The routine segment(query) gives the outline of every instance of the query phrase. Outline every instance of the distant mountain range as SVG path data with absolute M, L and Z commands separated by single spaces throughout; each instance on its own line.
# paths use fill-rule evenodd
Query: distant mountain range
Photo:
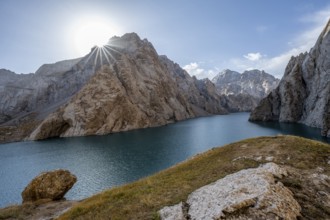
M 277 86 L 280 80 L 269 74 L 263 71 L 257 70 L 251 70 L 243 72 L 242 74 L 237 72 L 226 69 L 215 76 L 212 81 L 216 86 L 219 93 L 224 95 L 228 95 L 247 94 L 260 99 L 265 97 L 271 91 Z
M 237 72 L 226 69 L 215 76 L 212 81 L 215 85 L 217 89 L 218 94 L 222 96 L 224 100 L 224 105 L 228 110 L 232 112 L 239 111 L 250 111 L 256 107 L 260 100 L 266 96 L 272 90 L 277 86 L 280 80 L 269 74 L 263 71 L 257 70 L 252 70 L 243 72 L 242 74 Z

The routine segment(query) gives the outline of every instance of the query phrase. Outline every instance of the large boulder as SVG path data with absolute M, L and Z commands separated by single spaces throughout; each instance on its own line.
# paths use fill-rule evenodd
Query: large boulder
M 24 190 L 21 195 L 22 195 L 23 202 L 32 202 L 43 199 L 58 200 L 62 199 L 66 193 L 70 190 L 77 180 L 76 176 L 72 174 L 67 170 L 58 169 L 60 170 L 53 170 L 55 171 L 44 172 L 40 174 L 36 177 L 28 184 Z
M 215 182 L 200 188 L 190 194 L 187 200 L 176 205 L 162 208 L 159 212 L 161 219 L 165 220 L 202 219 L 220 219 L 224 218 L 229 219 L 296 219 L 300 214 L 301 208 L 297 201 L 293 198 L 293 193 L 280 182 L 276 180 L 288 174 L 287 171 L 274 163 L 268 163 L 257 168 L 243 170 L 225 177 Z

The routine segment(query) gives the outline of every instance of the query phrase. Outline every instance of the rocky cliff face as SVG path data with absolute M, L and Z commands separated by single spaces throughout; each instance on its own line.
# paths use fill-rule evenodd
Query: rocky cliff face
M 261 99 L 259 99 L 248 94 L 244 94 L 240 93 L 239 94 L 221 95 L 222 99 L 221 98 L 222 106 L 223 106 L 230 112 L 249 112 L 253 110 L 258 104 L 260 100 Z
M 160 56 L 161 62 L 165 65 L 169 72 L 176 82 L 181 94 L 184 95 L 187 100 L 191 103 L 193 108 L 196 113 L 201 115 L 216 114 L 219 112 L 227 112 L 227 109 L 224 108 L 222 104 L 222 98 L 217 93 L 215 86 L 211 81 L 207 79 L 203 79 L 199 80 L 195 77 L 192 77 L 184 70 L 177 64 L 170 60 L 165 56 Z
M 164 56 L 159 56 L 150 42 L 141 39 L 133 32 L 120 37 L 111 38 L 108 45 L 102 48 L 94 47 L 88 55 L 79 59 L 64 61 L 49 65 L 43 65 L 36 73 L 25 76 L 19 76 L 13 73 L 5 72 L 12 77 L 19 77 L 20 80 L 2 79 L 4 87 L 15 86 L 12 90 L 4 89 L 0 94 L 1 100 L 0 104 L 2 125 L 14 125 L 20 128 L 25 121 L 38 121 L 39 125 L 31 128 L 29 139 L 34 140 L 57 136 L 67 137 L 109 133 L 147 127 L 157 126 L 194 117 L 211 114 L 223 114 L 228 112 L 221 105 L 221 98 L 216 92 L 214 85 L 209 81 L 192 78 L 176 64 Z
M 36 72 L 35 74 L 40 75 L 48 76 L 54 74 L 68 71 L 82 59 L 80 58 L 76 58 L 78 59 L 66 60 L 57 62 L 53 64 L 45 64 L 40 67 Z
M 301 54 L 296 57 L 292 57 L 287 66 L 283 77 L 278 87 L 274 90 L 264 99 L 260 103 L 256 109 L 251 113 L 250 120 L 255 121 L 262 121 L 277 120 L 283 122 L 299 122 L 314 127 L 322 128 L 322 135 L 330 137 L 330 55 L 329 51 L 330 47 L 330 20 L 319 37 L 315 45 L 309 53 Z
M 232 112 L 243 111 L 250 111 L 255 108 L 260 100 L 265 97 L 272 90 L 278 85 L 280 79 L 277 79 L 273 76 L 263 71 L 258 70 L 254 70 L 246 71 L 241 74 L 237 72 L 226 69 L 213 78 L 212 81 L 215 85 L 219 95 L 223 96 L 223 104 L 228 110 Z
M 65 102 L 81 88 L 89 79 L 97 67 L 93 62 L 91 65 L 89 59 L 94 55 L 80 59 L 63 61 L 53 64 L 47 64 L 40 67 L 36 74 L 17 74 L 4 70 L 0 70 L 0 124 L 19 125 L 24 118 L 29 118 L 31 113 L 38 112 L 39 118 L 44 118 L 48 113 L 53 111 Z

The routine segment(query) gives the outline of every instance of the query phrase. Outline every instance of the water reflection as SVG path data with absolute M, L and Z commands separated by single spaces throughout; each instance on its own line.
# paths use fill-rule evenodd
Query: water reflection
M 329 141 L 320 136 L 320 130 L 297 124 L 271 123 L 252 123 L 248 121 L 249 113 L 238 113 L 229 115 L 205 117 L 189 120 L 161 127 L 144 129 L 102 136 L 78 137 L 74 138 L 52 139 L 36 142 L 24 142 L 5 144 L 0 145 L 0 207 L 10 204 L 21 202 L 20 194 L 29 181 L 41 172 L 61 168 L 69 170 L 78 177 L 78 181 L 66 197 L 70 199 L 82 199 L 102 190 L 136 180 L 169 167 L 194 155 L 212 148 L 247 138 L 259 136 L 283 134 L 290 134 L 303 136 L 324 141 Z
M 303 124 L 289 123 L 268 122 L 256 122 L 254 123 L 264 128 L 275 130 L 277 130 L 279 135 L 280 134 L 287 134 L 305 137 L 311 139 L 320 141 L 328 143 L 330 143 L 330 139 L 326 137 L 322 137 L 321 134 L 321 130 L 317 128 L 310 127 Z

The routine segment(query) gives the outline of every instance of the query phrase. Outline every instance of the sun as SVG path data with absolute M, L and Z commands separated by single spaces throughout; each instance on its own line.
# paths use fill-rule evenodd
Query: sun
M 110 24 L 103 19 L 99 18 L 84 18 L 86 19 L 81 19 L 75 26 L 74 35 L 74 39 L 75 48 L 79 54 L 80 55 L 85 55 L 90 52 L 91 48 L 95 46 L 101 47 L 107 44 L 109 40 L 114 34 L 114 28 L 112 28 Z

